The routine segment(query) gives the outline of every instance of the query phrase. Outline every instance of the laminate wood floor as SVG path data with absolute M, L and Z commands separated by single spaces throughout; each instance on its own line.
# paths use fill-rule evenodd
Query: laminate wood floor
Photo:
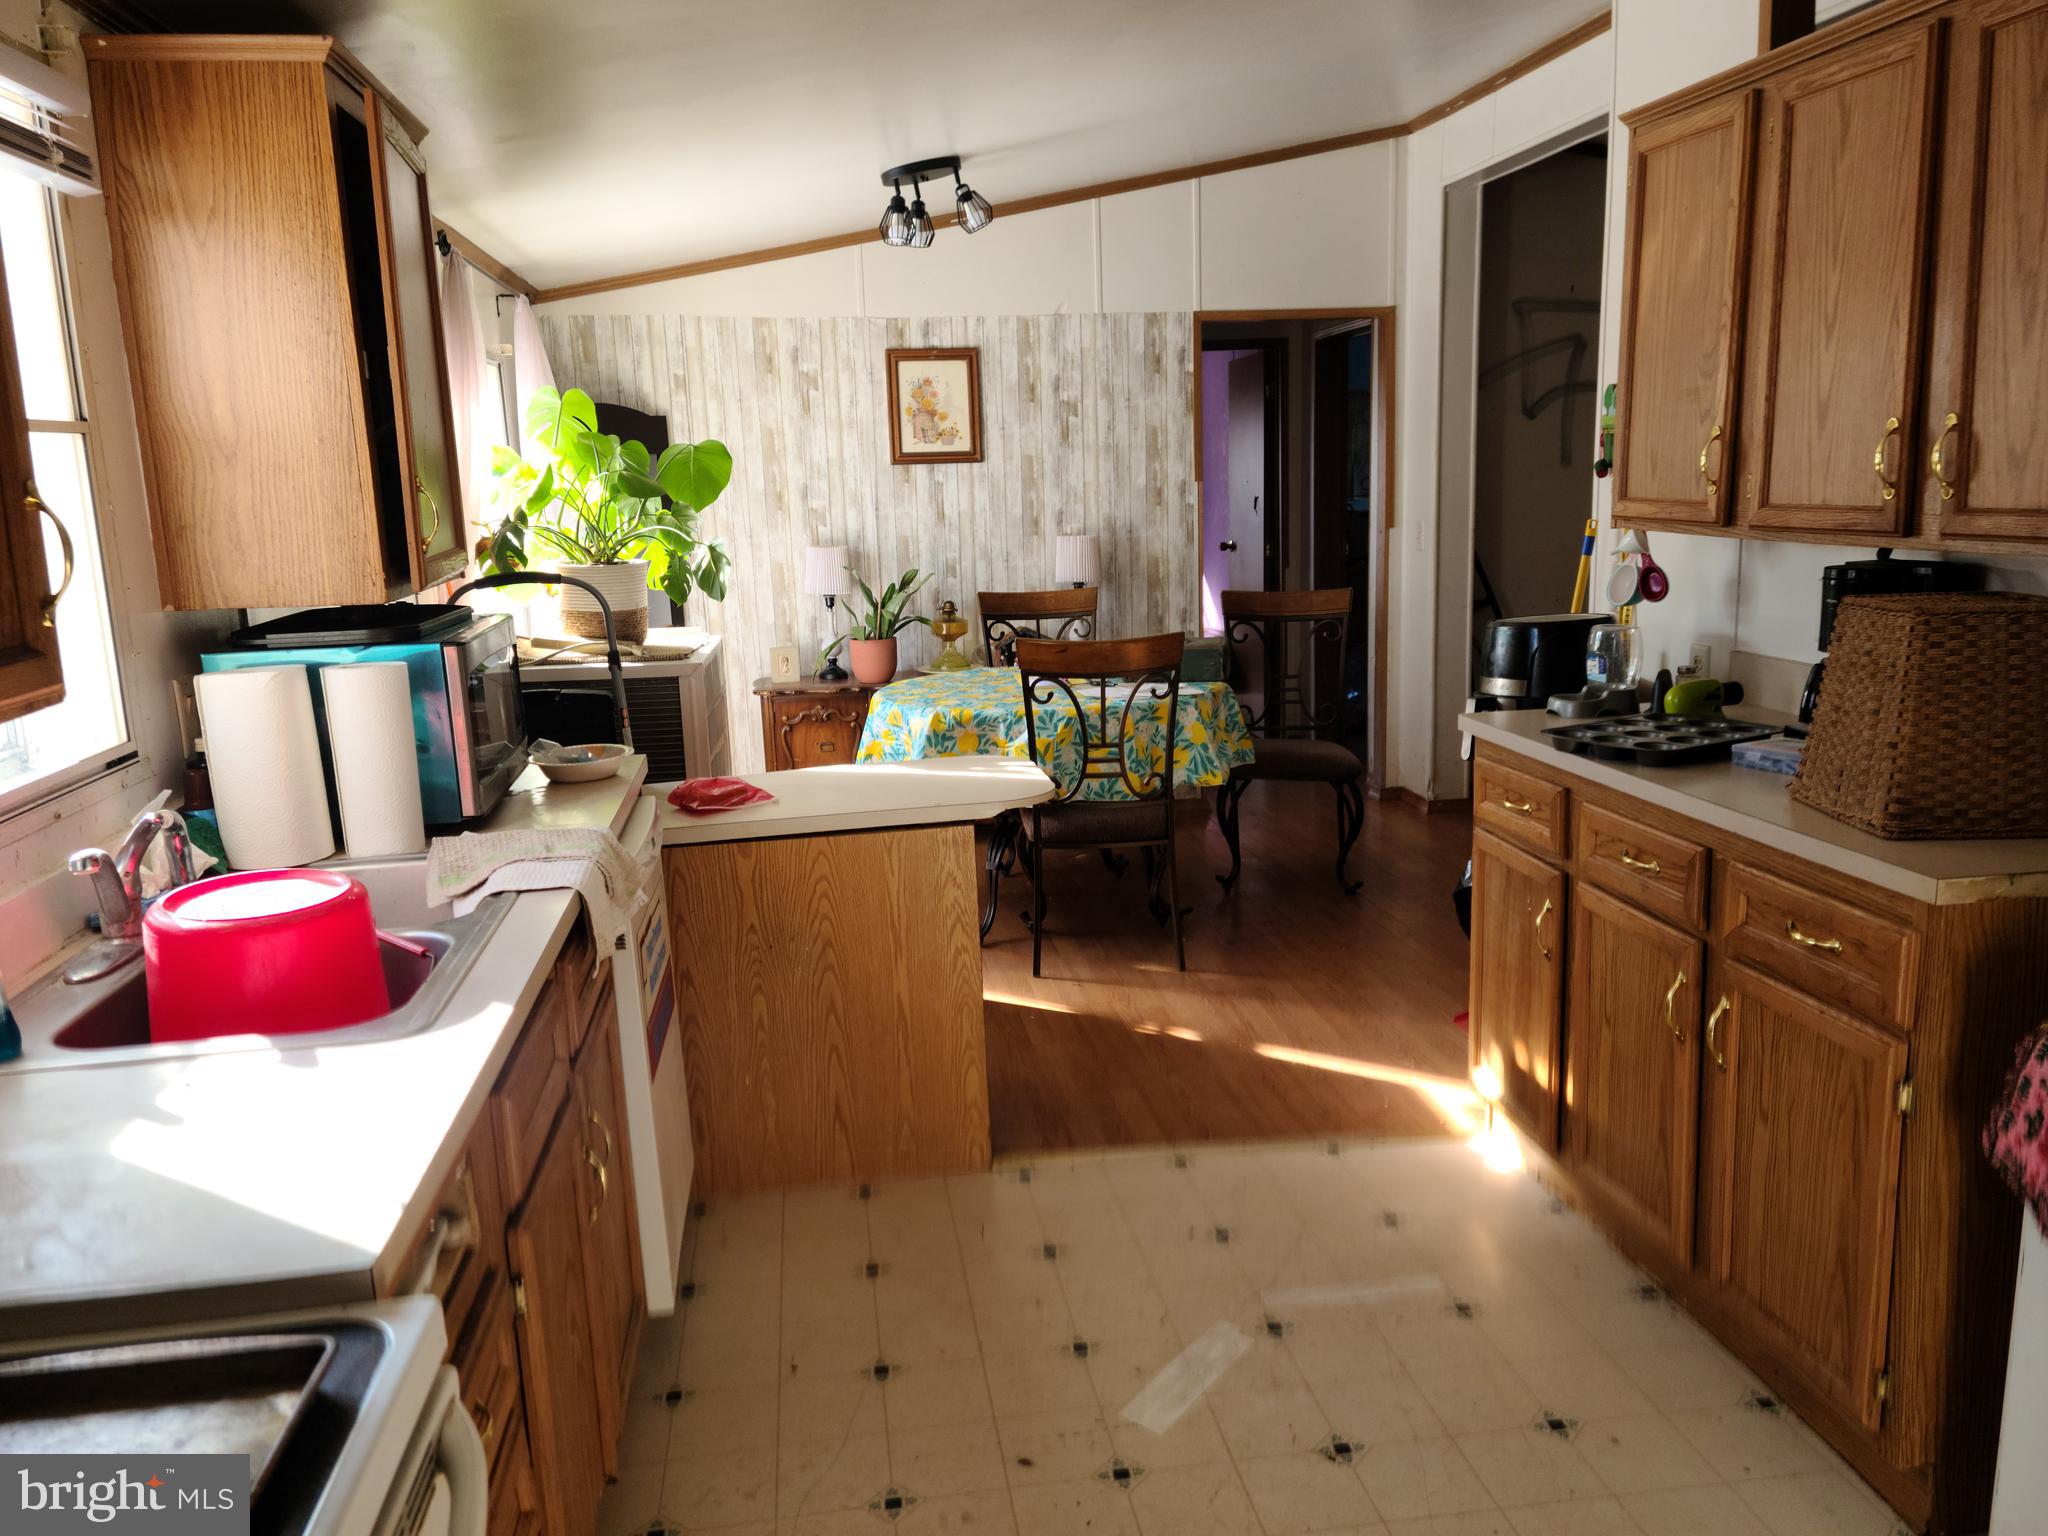
M 1411 806 L 1370 800 L 1350 871 L 1365 887 L 1347 898 L 1334 881 L 1335 806 L 1326 785 L 1257 784 L 1242 802 L 1243 875 L 1228 896 L 1213 877 L 1228 867 L 1228 852 L 1213 816 L 1183 816 L 1178 845 L 1188 961 L 1185 975 L 1174 970 L 1171 936 L 1146 913 L 1139 860 L 1119 880 L 1091 853 L 1048 854 L 1048 917 L 1042 980 L 1031 977 L 1031 936 L 1022 919 L 1031 891 L 1022 873 L 1007 879 L 983 955 L 993 1147 L 997 1156 L 1047 1149 L 1330 1135 L 1400 1136 L 1476 1130 L 1476 1102 L 1465 1085 L 1466 1036 L 1454 1019 L 1466 1006 L 1467 945 L 1450 897 L 1470 850 L 1470 820 L 1462 814 L 1419 815 Z

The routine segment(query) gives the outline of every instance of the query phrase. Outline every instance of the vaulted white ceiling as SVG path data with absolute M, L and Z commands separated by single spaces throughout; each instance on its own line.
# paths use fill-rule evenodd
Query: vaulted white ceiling
M 969 181 L 995 202 L 1162 170 L 1401 122 L 1476 83 L 1606 7 L 1604 0 L 956 0 L 952 6 L 896 0 L 297 0 L 306 23 L 339 36 L 431 129 L 426 146 L 435 211 L 534 283 L 548 286 L 739 252 L 872 226 L 886 198 L 877 175 L 892 163 L 959 152 Z M 244 31 L 276 24 L 276 6 L 165 4 L 174 24 L 192 25 L 180 11 L 232 12 Z

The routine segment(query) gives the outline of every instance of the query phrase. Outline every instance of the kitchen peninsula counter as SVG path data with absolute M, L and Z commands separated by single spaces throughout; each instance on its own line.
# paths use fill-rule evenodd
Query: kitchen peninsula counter
M 1053 785 L 1038 767 L 1022 759 L 981 757 L 822 767 L 746 775 L 775 800 L 737 810 L 699 815 L 667 809 L 662 825 L 664 872 L 675 939 L 679 1018 L 696 1156 L 696 1193 L 986 1167 L 990 1150 L 974 824 L 1051 796 Z

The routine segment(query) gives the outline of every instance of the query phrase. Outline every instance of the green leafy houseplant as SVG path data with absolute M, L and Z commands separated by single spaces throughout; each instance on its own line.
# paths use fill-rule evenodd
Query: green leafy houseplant
M 931 573 L 920 574 L 915 566 L 908 569 L 878 597 L 865 581 L 848 566 L 848 571 L 859 593 L 860 603 L 848 602 L 849 628 L 828 642 L 819 655 L 820 666 L 824 664 L 848 641 L 874 641 L 893 640 L 904 630 L 914 625 L 930 626 L 929 617 L 903 612 L 910 598 L 931 580 Z
M 525 418 L 531 458 L 503 445 L 493 449 L 494 498 L 505 514 L 479 551 L 485 571 L 525 570 L 534 554 L 546 550 L 573 564 L 606 565 L 646 559 L 649 588 L 662 591 L 679 607 L 694 590 L 722 601 L 731 560 L 721 541 L 699 535 L 699 514 L 719 497 L 730 481 L 733 459 L 725 444 L 716 440 L 671 445 L 654 459 L 643 444 L 598 432 L 594 402 L 582 389 L 535 391 Z

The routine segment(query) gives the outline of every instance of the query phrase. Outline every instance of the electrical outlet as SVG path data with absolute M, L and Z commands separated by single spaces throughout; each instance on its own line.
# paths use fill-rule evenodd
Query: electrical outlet
M 1712 677 L 1712 648 L 1709 643 L 1696 641 L 1691 645 L 1688 671 L 1695 677 Z

